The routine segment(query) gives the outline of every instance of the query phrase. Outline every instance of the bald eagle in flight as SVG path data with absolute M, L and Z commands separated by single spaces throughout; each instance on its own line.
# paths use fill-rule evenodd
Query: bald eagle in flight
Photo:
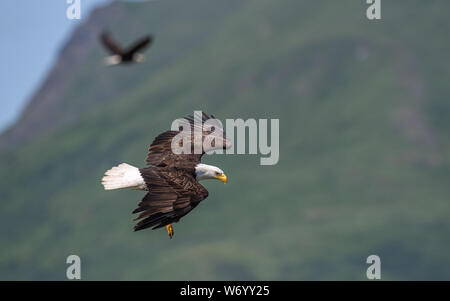
M 106 171 L 102 181 L 105 190 L 128 188 L 148 191 L 132 214 L 140 213 L 134 220 L 140 220 L 133 229 L 136 231 L 148 228 L 156 229 L 165 226 L 170 237 L 174 235 L 172 223 L 177 222 L 197 206 L 203 200 L 207 198 L 208 192 L 198 181 L 208 179 L 217 179 L 227 184 L 227 177 L 220 168 L 200 163 L 203 153 L 216 149 L 225 149 L 231 147 L 231 143 L 227 139 L 220 123 L 211 114 L 211 118 L 203 112 L 202 115 L 196 114 L 179 120 L 179 131 L 168 130 L 162 133 L 156 137 L 150 146 L 146 161 L 149 167 L 139 169 L 133 166 L 123 163 Z M 172 143 L 178 143 L 181 147 L 186 140 L 191 149 L 191 153 L 185 153 L 177 154 L 172 151 Z M 213 126 L 204 126 L 206 121 L 212 122 Z M 180 140 L 173 141 L 176 136 Z M 200 151 L 194 152 L 195 147 Z M 189 131 L 183 131 L 189 127 Z
M 144 62 L 145 58 L 143 54 L 139 52 L 152 43 L 153 37 L 149 35 L 142 38 L 137 41 L 128 48 L 124 49 L 107 33 L 105 32 L 101 34 L 100 39 L 103 45 L 112 55 L 105 58 L 104 61 L 107 66 L 128 63 L 139 63 Z

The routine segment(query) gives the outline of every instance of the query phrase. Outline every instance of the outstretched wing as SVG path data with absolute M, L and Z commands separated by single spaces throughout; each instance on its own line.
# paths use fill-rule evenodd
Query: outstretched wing
M 129 47 L 126 52 L 128 56 L 146 47 L 153 42 L 153 37 L 149 35 L 142 38 L 136 42 L 130 47 Z
M 202 155 L 206 152 L 216 149 L 231 147 L 231 143 L 227 138 L 219 121 L 215 119 L 212 114 L 211 117 L 204 113 L 196 114 L 178 120 L 179 131 L 166 131 L 156 137 L 150 146 L 148 155 L 146 161 L 148 165 L 159 166 L 163 167 L 166 166 L 186 168 L 193 167 L 200 162 Z M 178 151 L 173 152 L 173 147 L 178 147 Z M 180 153 L 184 145 L 186 152 Z
M 197 206 L 199 202 L 208 196 L 208 191 L 195 180 L 194 177 L 180 170 L 165 168 L 148 167 L 140 170 L 149 190 L 133 213 L 141 213 L 135 220 L 140 220 L 133 229 L 136 231 L 152 227 L 156 229 L 178 221 L 182 217 L 184 216 Z
M 108 33 L 105 32 L 101 34 L 100 39 L 103 45 L 113 54 L 119 55 L 123 55 L 123 51 L 117 43 L 111 37 Z

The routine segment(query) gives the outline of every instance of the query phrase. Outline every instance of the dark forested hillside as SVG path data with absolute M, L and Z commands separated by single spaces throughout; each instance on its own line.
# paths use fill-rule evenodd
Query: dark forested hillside
M 93 12 L 75 32 L 62 50 L 56 64 L 15 125 L 0 136 L 0 279 L 29 280 L 65 279 L 66 256 L 78 254 L 82 261 L 82 279 L 91 280 L 302 280 L 365 279 L 367 255 L 376 254 L 382 258 L 382 279 L 450 279 L 450 219 L 450 159 L 449 77 L 450 69 L 448 1 L 383 1 L 382 21 L 367 21 L 365 1 L 231 0 L 168 0 L 144 3 L 114 3 Z M 148 147 L 155 135 L 169 128 L 174 119 L 190 114 L 195 110 L 203 110 L 220 118 L 278 118 L 280 123 L 280 160 L 276 166 L 259 166 L 259 155 L 225 155 L 205 156 L 204 162 L 221 167 L 228 175 L 229 183 L 205 182 L 210 197 L 175 225 L 175 237 L 170 241 L 164 230 L 133 232 L 132 211 L 143 195 L 140 191 L 104 191 L 100 183 L 104 170 L 122 162 L 144 167 Z M 147 32 L 155 35 L 155 43 L 147 52 L 147 61 L 141 65 L 105 68 L 100 62 L 106 54 L 98 42 L 98 34 L 106 28 L 124 45 Z

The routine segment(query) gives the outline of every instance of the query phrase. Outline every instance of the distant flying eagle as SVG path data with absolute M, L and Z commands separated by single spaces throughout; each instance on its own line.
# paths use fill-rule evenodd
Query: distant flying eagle
M 135 220 L 140 220 L 134 227 L 135 231 L 151 227 L 155 229 L 165 226 L 171 239 L 173 235 L 173 228 L 171 224 L 178 221 L 192 210 L 203 200 L 208 197 L 208 192 L 198 181 L 205 179 L 219 179 L 226 184 L 227 178 L 223 171 L 217 167 L 199 163 L 204 153 L 211 150 L 231 147 L 219 122 L 202 112 L 202 116 L 196 115 L 187 117 L 181 120 L 179 131 L 166 131 L 157 136 L 150 146 L 146 161 L 149 167 L 139 169 L 130 165 L 123 163 L 107 171 L 101 181 L 105 190 L 128 188 L 148 191 L 133 213 L 141 213 Z M 172 142 L 182 145 L 183 141 L 187 141 L 186 145 L 190 145 L 191 151 L 198 149 L 197 155 L 193 151 L 189 154 L 177 154 L 172 151 Z M 204 126 L 206 121 L 216 121 L 213 127 Z M 183 130 L 189 128 L 189 133 Z M 204 141 L 213 141 L 208 144 Z
M 115 65 L 119 64 L 136 62 L 138 63 L 143 62 L 145 58 L 144 55 L 138 52 L 143 49 L 147 46 L 152 43 L 153 37 L 149 35 L 144 37 L 140 39 L 127 49 L 123 49 L 106 33 L 101 33 L 100 39 L 102 43 L 112 54 L 111 56 L 105 58 L 104 61 L 106 65 Z

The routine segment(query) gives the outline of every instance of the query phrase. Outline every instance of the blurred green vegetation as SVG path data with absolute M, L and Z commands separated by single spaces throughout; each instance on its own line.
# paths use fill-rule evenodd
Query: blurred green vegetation
M 155 34 L 155 44 L 148 50 L 146 63 L 130 67 L 104 68 L 98 64 L 106 52 L 98 45 L 83 64 L 70 68 L 70 87 L 61 101 L 65 112 L 83 111 L 81 117 L 53 132 L 36 138 L 32 143 L 0 153 L 0 280 L 38 280 L 65 279 L 66 257 L 71 254 L 80 255 L 82 263 L 82 280 L 365 280 L 367 255 L 376 254 L 382 258 L 382 280 L 450 279 L 450 163 L 449 158 L 450 108 L 448 83 L 450 68 L 448 1 L 383 1 L 381 21 L 367 21 L 365 1 L 231 0 L 169 0 L 148 3 L 115 3 L 103 9 L 106 15 L 113 7 L 116 15 L 103 25 L 125 44 L 146 31 Z M 148 146 L 157 134 L 169 128 L 173 119 L 201 110 L 220 118 L 280 118 L 280 162 L 274 166 L 259 166 L 259 155 L 224 155 L 206 156 L 203 161 L 221 167 L 230 178 L 227 186 L 217 182 L 204 182 L 211 196 L 175 225 L 175 237 L 171 241 L 164 230 L 134 232 L 131 212 L 144 194 L 138 191 L 104 191 L 100 183 L 104 170 L 123 161 L 139 167 L 144 166 Z M 121 92 L 93 102 L 86 101 L 113 88 Z

